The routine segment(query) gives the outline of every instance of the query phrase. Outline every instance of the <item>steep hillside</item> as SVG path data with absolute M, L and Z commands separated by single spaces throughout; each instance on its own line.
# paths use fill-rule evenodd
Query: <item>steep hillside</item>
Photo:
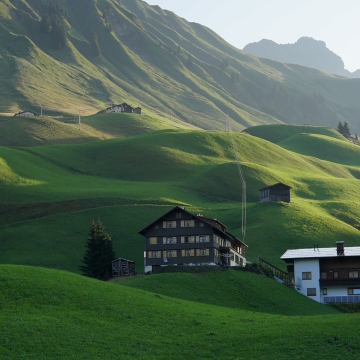
M 1 310 L 0 333 L 1 337 L 0 350 L 2 359 L 27 358 L 42 358 L 84 359 L 95 358 L 112 359 L 116 358 L 127 359 L 235 359 L 239 358 L 264 359 L 288 358 L 290 353 L 292 359 L 321 357 L 356 359 L 360 347 L 359 338 L 353 334 L 359 320 L 357 314 L 341 314 L 302 296 L 270 279 L 266 279 L 252 274 L 239 274 L 231 271 L 214 277 L 219 283 L 206 276 L 207 284 L 202 275 L 193 275 L 192 279 L 199 282 L 198 289 L 202 288 L 206 304 L 200 298 L 195 302 L 181 299 L 164 295 L 162 289 L 157 293 L 145 291 L 149 283 L 138 289 L 94 280 L 65 272 L 28 267 L 1 265 L 0 270 L 0 280 L 3 285 L 0 301 Z M 230 289 L 228 282 L 238 286 L 249 285 L 246 300 L 240 298 L 235 307 L 225 303 L 219 307 L 210 303 L 217 301 L 211 290 L 224 290 L 223 297 L 231 297 L 224 291 Z M 179 275 L 171 277 L 184 290 L 190 278 Z M 278 313 L 270 310 L 275 307 L 282 310 Z M 148 280 L 155 284 L 156 277 Z M 224 346 L 225 342 L 232 346 Z
M 100 218 L 113 239 L 117 255 L 136 260 L 138 271 L 142 271 L 144 242 L 138 231 L 175 205 L 185 206 L 192 213 L 200 212 L 207 216 L 217 218 L 228 226 L 229 231 L 240 237 L 241 231 L 241 184 L 234 161 L 233 148 L 229 132 L 182 130 L 155 131 L 118 139 L 95 141 L 83 144 L 17 148 L 0 147 L 0 190 L 1 194 L 0 227 L 0 262 L 47 266 L 78 272 L 78 266 L 84 251 L 91 220 Z M 360 165 L 357 159 L 358 146 L 325 135 L 293 135 L 289 126 L 289 151 L 277 144 L 243 133 L 233 133 L 247 183 L 247 227 L 248 259 L 253 262 L 260 256 L 284 269 L 284 264 L 279 258 L 288 248 L 307 247 L 317 243 L 321 246 L 333 246 L 338 239 L 346 241 L 347 246 L 359 245 L 360 199 L 359 191 Z M 259 204 L 259 188 L 281 181 L 292 187 L 291 204 Z M 319 143 L 328 155 L 325 160 L 317 158 L 315 152 L 308 157 L 295 148 L 303 144 L 302 149 L 316 149 Z M 275 125 L 265 130 L 269 137 L 277 138 L 269 132 L 280 129 Z M 329 129 L 321 129 L 323 133 L 335 134 Z M 294 142 L 291 149 L 291 138 Z
M 360 80 L 338 77 L 295 65 L 288 65 L 248 55 L 227 43 L 211 30 L 198 24 L 188 22 L 172 13 L 138 0 L 79 0 L 75 2 L 68 0 L 59 0 L 54 3 L 43 0 L 5 0 L 0 5 L 0 75 L 4 84 L 0 93 L 0 113 L 14 113 L 20 109 L 44 107 L 46 115 L 76 114 L 80 108 L 84 114 L 96 113 L 113 102 L 125 101 L 134 106 L 141 106 L 152 117 L 158 114 L 188 123 L 204 129 L 224 129 L 225 116 L 229 116 L 233 129 L 240 130 L 254 125 L 284 123 L 336 126 L 339 121 L 347 121 L 352 132 L 360 132 L 359 122 L 360 112 L 358 101 L 360 90 Z M 66 34 L 67 40 L 61 41 Z

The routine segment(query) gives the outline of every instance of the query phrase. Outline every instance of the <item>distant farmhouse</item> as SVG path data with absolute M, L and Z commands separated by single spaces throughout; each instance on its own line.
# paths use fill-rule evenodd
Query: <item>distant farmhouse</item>
M 116 105 L 114 105 L 104 110 L 103 112 L 108 113 L 129 113 L 142 114 L 142 110 L 140 107 L 134 108 L 124 102 L 124 103 Z
M 13 116 L 37 116 L 39 115 L 34 112 L 28 110 L 24 110 L 26 111 L 19 112 Z
M 209 265 L 246 266 L 246 251 L 247 245 L 236 237 L 227 232 L 226 226 L 216 219 L 206 218 L 200 214 L 194 215 L 189 212 L 182 207 L 177 206 L 144 228 L 138 233 L 144 236 L 146 241 L 144 258 L 145 264 L 145 273 L 150 272 L 161 266 L 170 265 Z
M 355 302 L 360 303 L 360 247 L 350 247 L 344 248 L 344 241 L 338 241 L 334 247 L 326 248 L 318 248 L 315 244 L 313 248 L 287 250 L 280 258 L 286 262 L 290 279 L 294 282 L 296 290 L 302 294 L 320 303 L 339 302 Z
M 276 202 L 280 201 L 285 202 L 290 202 L 290 191 L 291 187 L 282 183 L 276 183 L 278 184 L 271 185 L 260 189 L 260 203 L 272 201 Z

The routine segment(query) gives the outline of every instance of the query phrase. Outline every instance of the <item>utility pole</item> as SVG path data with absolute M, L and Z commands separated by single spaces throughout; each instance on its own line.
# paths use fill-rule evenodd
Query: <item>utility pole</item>
M 78 120 L 79 128 L 81 128 L 81 110 L 79 110 L 79 116 Z

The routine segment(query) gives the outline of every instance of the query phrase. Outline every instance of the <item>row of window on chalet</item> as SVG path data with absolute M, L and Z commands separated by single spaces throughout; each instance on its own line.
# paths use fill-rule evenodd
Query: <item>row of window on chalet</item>
M 359 278 L 359 270 L 340 270 L 342 271 L 336 270 L 332 270 L 328 272 L 321 272 L 321 277 L 319 278 L 323 280 L 330 279 L 355 279 Z M 312 280 L 312 273 L 310 272 L 302 272 L 302 280 Z

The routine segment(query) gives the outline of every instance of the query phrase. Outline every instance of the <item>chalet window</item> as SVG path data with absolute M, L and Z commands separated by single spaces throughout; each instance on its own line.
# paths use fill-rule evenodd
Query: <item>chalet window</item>
M 163 240 L 163 244 L 176 244 L 177 242 L 177 238 L 175 237 L 164 237 Z
M 181 218 L 181 213 L 176 213 L 176 218 Z
M 199 256 L 209 256 L 209 249 L 196 249 L 196 255 Z
M 312 278 L 311 272 L 302 272 L 302 280 L 311 280 Z
M 148 254 L 148 258 L 160 258 L 161 256 L 161 252 L 159 251 L 149 251 Z
M 349 278 L 358 278 L 359 276 L 359 272 L 357 271 L 349 271 Z
M 204 223 L 202 222 L 200 222 L 200 227 L 204 227 Z
M 163 251 L 163 257 L 166 258 L 172 258 L 177 257 L 177 251 L 175 250 L 172 250 L 168 251 Z
M 157 237 L 150 237 L 150 244 L 157 244 Z
M 307 296 L 316 296 L 316 288 L 307 288 Z
M 327 279 L 327 273 L 325 272 L 321 272 L 321 279 Z
M 348 288 L 348 295 L 360 295 L 360 288 Z
M 169 222 L 166 222 L 166 227 L 169 228 L 173 228 L 174 227 L 173 224 L 175 222 L 171 221 L 167 221 Z
M 339 277 L 339 272 L 338 271 L 334 271 L 333 273 L 333 277 L 334 279 L 338 279 Z
M 218 258 L 220 257 L 219 251 L 216 249 L 214 249 L 214 256 Z
M 322 290 L 322 294 L 325 295 L 327 295 L 327 288 L 323 288 Z
M 182 221 L 181 222 L 181 227 L 194 227 L 195 225 L 195 224 L 194 220 L 184 220 Z
M 182 256 L 185 257 L 191 257 L 195 255 L 195 250 L 193 249 L 185 249 L 187 250 L 182 250 Z
M 240 262 L 239 256 L 237 255 L 235 255 L 235 260 L 236 264 L 239 264 Z
M 155 224 L 154 229 L 158 229 L 158 225 L 156 225 Z
M 210 237 L 207 235 L 199 235 L 201 236 L 197 236 L 196 242 L 201 243 L 206 242 L 210 242 Z
M 181 237 L 181 243 L 195 243 L 195 237 L 193 236 L 183 236 L 185 237 Z

